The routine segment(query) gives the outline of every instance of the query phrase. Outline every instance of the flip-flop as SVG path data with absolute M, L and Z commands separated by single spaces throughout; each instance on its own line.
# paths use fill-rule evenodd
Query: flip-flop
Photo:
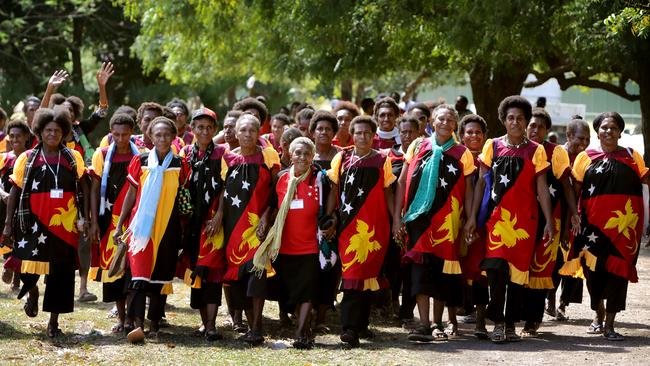
M 206 331 L 205 333 L 205 337 L 207 341 L 212 342 L 217 341 L 223 339 L 223 336 L 215 330 L 210 330 L 212 331 Z
M 612 331 L 603 334 L 606 340 L 607 339 L 609 341 L 623 341 L 626 339 L 622 335 L 614 331 Z
M 89 292 L 86 292 L 82 294 L 81 293 L 77 300 L 79 302 L 90 302 L 95 301 L 98 299 L 96 295 Z
M 604 330 L 603 325 L 601 324 L 591 323 L 587 331 L 588 334 L 603 334 Z
M 484 327 L 482 328 L 476 328 L 474 331 L 474 336 L 479 339 L 484 340 L 490 339 L 489 338 L 489 337 L 487 329 Z
M 125 329 L 123 324 L 118 324 L 120 323 L 116 324 L 111 328 L 111 333 L 114 334 L 120 333 L 124 332 L 124 328 Z
M 494 329 L 491 335 L 491 341 L 494 343 L 504 343 L 507 341 L 505 333 L 505 327 L 502 325 L 495 325 Z

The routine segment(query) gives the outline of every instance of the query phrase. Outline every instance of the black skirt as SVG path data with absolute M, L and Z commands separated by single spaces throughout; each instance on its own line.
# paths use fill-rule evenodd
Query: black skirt
M 280 300 L 287 304 L 299 304 L 316 301 L 317 291 L 322 290 L 317 288 L 320 270 L 318 254 L 294 255 L 279 254 L 273 265 L 277 272 L 280 288 Z

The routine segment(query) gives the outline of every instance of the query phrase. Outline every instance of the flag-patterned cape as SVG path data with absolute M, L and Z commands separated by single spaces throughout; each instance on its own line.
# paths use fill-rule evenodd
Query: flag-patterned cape
M 333 158 L 328 175 L 331 181 L 339 187 L 339 202 L 338 212 L 340 220 L 338 233 L 339 251 L 343 272 L 343 289 L 369 290 L 376 290 L 385 285 L 384 280 L 380 282 L 378 278 L 389 243 L 390 234 L 388 210 L 385 200 L 384 189 L 390 186 L 396 179 L 392 172 L 390 160 L 384 152 L 373 151 L 369 157 L 361 158 L 352 153 L 352 148 L 346 148 Z
M 535 245 L 535 239 L 538 223 L 538 215 L 536 185 L 536 175 L 545 173 L 549 166 L 544 147 L 532 141 L 517 148 L 507 146 L 503 138 L 487 139 L 479 159 L 482 164 L 489 168 L 493 184 L 490 194 L 489 209 L 490 215 L 486 224 L 486 256 L 482 263 L 482 268 L 488 268 L 496 262 L 491 259 L 503 259 L 509 263 L 510 279 L 514 283 L 524 285 L 529 283 L 529 269 Z
M 179 156 L 174 155 L 169 166 L 164 172 L 161 192 L 149 242 L 144 250 L 133 254 L 130 249 L 127 254 L 133 281 L 141 280 L 165 285 L 171 282 L 175 273 L 178 251 L 181 246 L 181 240 L 182 226 L 178 212 L 176 196 L 180 185 L 185 182 L 189 172 L 187 166 Z M 149 152 L 133 157 L 128 168 L 128 182 L 138 189 L 136 198 L 136 202 L 131 214 L 131 219 L 135 216 L 140 202 L 142 188 L 148 177 L 149 172 L 147 167 Z M 131 238 L 126 238 L 128 244 Z
M 98 222 L 100 233 L 100 242 L 91 244 L 91 260 L 90 269 L 88 277 L 93 280 L 103 282 L 113 282 L 123 276 L 123 274 L 118 274 L 112 277 L 108 277 L 108 270 L 111 262 L 115 254 L 116 246 L 113 239 L 113 235 L 115 231 L 117 222 L 121 213 L 123 202 L 129 187 L 127 183 L 128 169 L 130 163 L 134 155 L 129 148 L 129 152 L 125 154 L 114 153 L 111 161 L 106 190 L 105 205 L 106 209 L 104 213 L 98 215 Z M 92 165 L 88 172 L 93 179 L 97 179 L 100 183 L 104 171 L 105 161 L 109 148 L 106 147 L 97 149 L 93 155 Z M 126 225 L 122 230 L 126 230 Z
M 221 176 L 222 168 L 222 159 L 227 150 L 224 145 L 213 145 L 203 152 L 199 151 L 197 145 L 187 145 L 181 151 L 180 156 L 183 157 L 191 172 L 188 184 L 193 210 L 185 226 L 183 241 L 183 269 L 181 273 L 186 284 L 194 288 L 200 288 L 202 281 L 213 282 L 222 282 L 226 268 L 223 229 L 212 237 L 206 237 L 205 232 L 205 227 L 207 223 L 215 214 L 218 208 L 219 198 L 225 184 Z M 204 155 L 210 151 L 209 157 Z
M 10 175 L 12 174 L 14 165 L 16 161 L 17 156 L 12 151 L 0 154 L 0 185 L 5 192 L 9 193 L 11 188 Z M 6 206 L 4 203 L 0 205 L 0 219 L 5 221 L 6 213 Z M 9 247 L 2 246 L 4 247 L 0 247 L 0 255 L 4 255 L 11 252 L 13 250 Z
M 269 205 L 272 189 L 272 171 L 278 171 L 280 166 L 279 156 L 272 146 L 267 145 L 254 155 L 246 156 L 230 153 L 224 154 L 221 166 L 221 177 L 224 181 L 224 217 L 223 226 L 226 249 L 227 271 L 224 280 L 235 281 L 240 277 L 240 271 L 250 270 L 252 263 L 252 259 L 261 242 L 255 234 L 261 217 Z
M 579 266 L 580 257 L 584 257 L 588 268 L 592 271 L 603 270 L 636 283 L 638 278 L 635 266 L 638 256 L 644 218 L 642 187 L 641 180 L 647 176 L 648 170 L 640 154 L 633 150 L 623 148 L 610 153 L 592 149 L 588 149 L 577 156 L 573 168 L 573 177 L 582 184 L 580 198 L 581 229 L 579 235 L 575 237 L 573 249 L 570 258 L 561 270 L 561 274 L 573 274 Z
M 560 241 L 565 225 L 566 217 L 565 213 L 567 208 L 564 198 L 564 191 L 561 180 L 567 178 L 570 174 L 570 169 L 568 153 L 559 145 L 545 141 L 543 144 L 550 166 L 546 173 L 546 177 L 551 203 L 551 208 L 553 224 L 555 234 L 550 244 L 544 247 L 543 232 L 546 221 L 538 203 L 539 221 L 536 237 L 536 242 L 533 257 L 530 266 L 530 274 L 528 286 L 533 289 L 551 289 L 555 288 L 552 278 L 560 246 Z
M 72 155 L 75 159 L 76 171 L 72 171 L 72 165 L 61 155 L 60 161 L 57 156 L 47 158 L 47 162 L 56 172 L 58 162 L 59 167 L 58 182 L 58 188 L 63 190 L 62 198 L 51 198 L 51 190 L 55 188 L 55 181 L 54 176 L 45 163 L 42 155 L 36 156 L 32 166 L 28 187 L 23 187 L 27 163 L 34 150 L 28 150 L 20 155 L 15 162 L 13 172 L 10 177 L 11 181 L 17 188 L 30 190 L 29 200 L 33 225 L 25 233 L 15 229 L 14 256 L 21 260 L 21 273 L 42 274 L 48 274 L 50 261 L 75 260 L 68 258 L 60 258 L 60 253 L 56 250 L 66 245 L 73 247 L 76 253 L 79 237 L 76 224 L 78 209 L 75 196 L 76 185 L 75 180 L 81 178 L 85 173 L 86 169 L 81 155 L 76 151 L 72 149 Z M 74 267 L 78 263 L 67 263 Z
M 404 207 L 405 213 L 414 199 L 420 184 L 437 184 L 436 196 L 429 211 L 406 224 L 408 238 L 409 250 L 405 257 L 406 260 L 422 263 L 422 253 L 433 254 L 444 261 L 443 273 L 452 274 L 460 274 L 461 270 L 458 255 L 463 218 L 466 183 L 465 178 L 472 175 L 476 169 L 471 152 L 463 145 L 456 144 L 443 153 L 437 182 L 422 182 L 421 179 L 424 166 L 432 156 L 431 138 L 425 138 L 414 141 L 408 150 L 405 159 L 408 164 L 406 187 L 406 201 Z

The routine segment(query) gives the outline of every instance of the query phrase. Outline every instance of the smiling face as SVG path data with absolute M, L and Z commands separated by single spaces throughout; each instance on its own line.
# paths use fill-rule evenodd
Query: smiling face
M 612 149 L 617 147 L 619 138 L 620 139 L 622 130 L 618 126 L 613 118 L 605 118 L 600 125 L 598 129 L 598 137 L 600 141 L 601 146 L 604 149 Z
M 7 133 L 8 142 L 9 142 L 8 146 L 11 147 L 14 152 L 18 154 L 23 152 L 26 148 L 26 144 L 29 138 L 29 134 L 25 132 L 22 128 L 13 128 Z
M 462 137 L 463 144 L 471 151 L 481 151 L 483 147 L 485 140 L 485 135 L 481 127 L 478 123 L 467 123 L 464 128 L 464 133 Z
M 590 143 L 590 133 L 589 129 L 581 128 L 577 128 L 575 133 L 567 133 L 567 139 L 568 145 L 570 150 L 576 154 L 585 150 Z
M 393 130 L 396 122 L 397 116 L 392 108 L 388 107 L 383 107 L 379 109 L 377 114 L 378 126 L 382 131 L 388 132 Z
M 63 137 L 63 131 L 57 122 L 52 121 L 46 124 L 41 133 L 41 137 L 43 144 L 51 148 L 57 148 L 62 141 Z
M 536 117 L 532 117 L 530 122 L 527 127 L 527 135 L 528 139 L 538 143 L 542 143 L 547 135 L 548 130 L 546 127 L 545 121 L 541 118 Z
M 523 110 L 519 108 L 514 107 L 510 108 L 506 111 L 506 118 L 504 124 L 508 136 L 511 140 L 513 138 L 517 140 L 522 138 L 525 136 L 526 130 L 527 122 L 525 114 Z
M 435 130 L 436 135 L 438 138 L 439 142 L 445 142 L 452 138 L 454 132 L 456 128 L 457 123 L 457 119 L 455 114 L 451 111 L 447 109 L 441 109 L 436 112 L 433 122 L 433 126 Z
M 125 124 L 115 124 L 111 129 L 111 133 L 113 140 L 115 143 L 117 148 L 121 150 L 124 149 L 128 149 L 130 144 L 130 138 L 133 132 L 133 130 L 129 125 Z
M 242 119 L 237 123 L 236 130 L 236 135 L 240 145 L 243 148 L 254 148 L 257 142 L 259 132 L 255 123 L 248 119 Z
M 201 117 L 195 119 L 192 123 L 192 130 L 196 138 L 198 143 L 203 146 L 207 146 L 210 142 L 216 130 L 216 124 L 211 118 L 205 117 Z
M 172 142 L 175 137 L 175 132 L 165 123 L 159 122 L 152 126 L 151 133 L 151 139 L 153 144 L 155 148 L 160 154 L 164 156 L 170 151 Z
M 302 143 L 298 143 L 291 154 L 291 160 L 294 167 L 294 172 L 296 176 L 300 176 L 311 167 L 314 156 L 314 154 L 308 146 Z

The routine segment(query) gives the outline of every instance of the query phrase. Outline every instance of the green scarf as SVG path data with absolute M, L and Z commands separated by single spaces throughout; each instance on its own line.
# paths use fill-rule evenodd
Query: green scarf
M 253 259 L 253 267 L 251 271 L 258 277 L 262 276 L 268 262 L 276 259 L 280 249 L 283 230 L 287 215 L 299 184 L 305 180 L 311 173 L 311 168 L 308 168 L 306 172 L 299 177 L 295 177 L 294 170 L 294 166 L 292 165 L 289 172 L 290 177 L 288 182 L 286 195 L 284 197 L 273 225 L 270 229 L 265 239 L 258 248 Z
M 435 199 L 436 191 L 438 184 L 439 168 L 443 152 L 447 151 L 457 143 L 452 136 L 443 146 L 438 145 L 435 132 L 431 137 L 431 145 L 432 153 L 430 158 L 424 165 L 421 178 L 413 201 L 403 219 L 404 223 L 412 221 L 429 211 Z

